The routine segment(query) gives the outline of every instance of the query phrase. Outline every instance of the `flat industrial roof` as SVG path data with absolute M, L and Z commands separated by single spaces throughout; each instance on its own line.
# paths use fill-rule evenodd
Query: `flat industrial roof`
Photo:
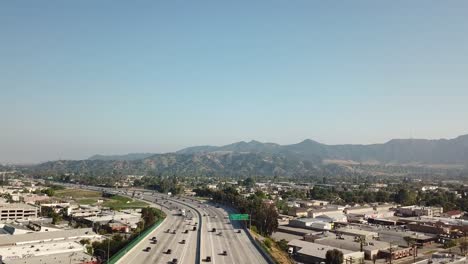
M 292 221 L 298 221 L 306 223 L 309 222 L 313 223 L 318 222 L 325 223 L 325 221 L 319 218 L 296 218 L 298 219 L 289 220 Z
M 28 258 L 8 259 L 4 259 L 4 264 L 46 264 L 44 263 L 51 264 L 62 264 L 67 263 L 76 264 L 80 264 L 87 261 L 96 260 L 93 257 L 83 252 L 74 252 L 70 253 L 66 253 L 41 256 L 37 256 Z
M 75 241 L 58 241 L 54 242 L 42 243 L 33 244 L 9 246 L 4 247 L 0 247 L 0 255 L 5 259 L 14 259 L 20 257 L 28 257 L 44 255 L 61 254 L 66 253 L 77 252 L 81 252 L 85 251 L 85 247 L 79 243 Z
M 0 203 L 0 210 L 5 209 L 38 209 L 37 207 L 29 205 L 30 204 L 18 203 Z
M 324 259 L 325 259 L 326 251 L 335 249 L 339 250 L 345 255 L 353 253 L 353 251 L 351 251 L 330 246 L 299 240 L 296 239 L 289 242 L 288 245 L 291 246 L 300 248 L 300 250 L 298 250 L 298 253 Z
M 360 235 L 366 236 L 371 235 L 378 235 L 378 232 L 368 231 L 360 229 L 345 228 L 341 228 L 336 230 L 337 232 L 341 232 L 346 233 Z
M 354 236 L 340 236 L 344 239 L 337 239 L 336 236 L 331 236 L 322 238 L 316 239 L 314 243 L 326 245 L 342 249 L 345 249 L 355 251 L 360 251 L 360 242 L 354 241 Z M 389 249 L 389 243 L 381 241 L 374 240 L 365 241 L 369 244 L 363 246 L 364 250 L 374 250 Z
M 75 229 L 55 231 L 41 232 L 37 232 L 24 234 L 12 235 L 8 235 L 0 236 L 0 246 L 4 246 L 18 244 L 35 243 L 43 241 L 49 241 L 67 239 L 72 239 L 84 237 L 90 237 L 99 236 L 90 228 L 81 228 L 79 229 Z
M 140 218 L 142 214 L 138 213 L 130 213 L 132 214 L 124 213 L 120 213 L 118 214 L 111 214 L 99 216 L 86 217 L 85 219 L 92 222 L 110 221 L 112 220 L 119 221 L 131 219 L 136 218 Z

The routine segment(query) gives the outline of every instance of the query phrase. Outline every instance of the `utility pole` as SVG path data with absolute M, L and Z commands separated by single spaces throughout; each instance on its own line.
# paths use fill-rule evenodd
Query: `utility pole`
M 393 254 L 392 250 L 393 252 L 392 247 L 392 242 L 388 243 L 390 244 L 390 249 L 389 247 L 390 255 L 390 264 L 392 264 Z
M 110 238 L 108 238 L 108 242 L 107 253 L 107 263 L 109 263 L 110 251 Z

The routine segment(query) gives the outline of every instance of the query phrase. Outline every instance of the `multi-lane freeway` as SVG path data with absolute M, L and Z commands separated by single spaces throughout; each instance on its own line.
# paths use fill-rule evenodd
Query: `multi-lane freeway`
M 227 208 L 185 197 L 173 197 L 148 191 L 137 191 L 138 198 L 147 201 L 152 206 L 162 209 L 167 216 L 163 223 L 124 256 L 118 263 L 146 264 L 151 263 L 208 263 L 234 264 L 241 263 L 249 264 L 258 263 L 268 263 L 249 238 L 240 223 L 229 220 Z M 112 189 L 105 189 L 105 191 L 128 195 L 132 193 L 124 193 L 120 190 Z M 102 188 L 86 186 L 81 188 L 104 190 Z M 185 210 L 185 217 L 180 211 Z
M 225 209 L 210 205 L 206 205 L 202 210 L 205 217 L 203 234 L 204 232 L 204 243 L 201 249 L 203 256 L 211 254 L 213 263 L 227 263 L 231 264 L 240 263 L 267 263 L 260 253 L 251 242 L 239 223 L 229 221 L 228 214 Z M 226 250 L 227 255 L 222 254 Z
M 199 217 L 191 211 L 191 208 L 179 203 L 166 200 L 161 200 L 161 209 L 166 213 L 167 217 L 165 221 L 154 231 L 150 234 L 140 243 L 121 259 L 118 263 L 169 263 L 177 261 L 177 263 L 197 263 L 197 234 L 199 226 Z M 181 215 L 181 209 L 187 212 L 185 217 Z M 150 198 L 145 196 L 146 200 L 150 200 Z

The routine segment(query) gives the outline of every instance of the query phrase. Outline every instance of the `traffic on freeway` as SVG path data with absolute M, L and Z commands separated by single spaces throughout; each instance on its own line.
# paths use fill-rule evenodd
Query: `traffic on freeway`
M 187 197 L 177 197 L 146 190 L 133 190 L 129 191 L 121 189 L 106 188 L 91 186 L 83 186 L 73 185 L 74 188 L 79 188 L 104 191 L 121 195 L 133 196 L 147 202 L 152 206 L 162 210 L 166 213 L 167 217 L 158 227 L 133 248 L 122 258 L 116 263 L 130 263 L 134 264 L 145 263 L 185 263 L 189 264 L 198 263 L 221 263 L 232 264 L 243 263 L 247 264 L 258 263 L 268 263 L 249 238 L 245 230 L 239 222 L 229 220 L 229 213 L 233 213 L 229 209 L 216 204 Z

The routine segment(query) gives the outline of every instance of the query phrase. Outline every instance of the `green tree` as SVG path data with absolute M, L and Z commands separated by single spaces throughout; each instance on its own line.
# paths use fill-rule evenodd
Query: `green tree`
M 331 250 L 328 250 L 326 253 L 326 259 L 325 263 L 328 264 L 342 264 L 344 259 L 342 251 L 335 249 Z
M 264 242 L 263 242 L 265 246 L 269 249 L 271 249 L 272 245 L 272 241 L 268 238 L 265 238 Z
M 281 240 L 277 242 L 278 247 L 282 250 L 286 252 L 288 251 L 289 245 L 288 247 L 288 243 L 285 239 L 281 239 Z
M 451 248 L 457 246 L 457 242 L 454 240 L 449 240 L 444 243 L 444 248 Z
M 404 205 L 411 205 L 416 203 L 416 199 L 417 197 L 416 192 L 409 190 L 406 188 L 401 188 L 398 192 L 396 198 L 396 202 L 401 204 Z
M 463 254 L 467 251 L 468 247 L 468 241 L 464 239 L 465 240 L 461 240 L 459 244 L 459 247 L 462 254 Z
M 414 245 L 415 241 L 415 239 L 409 236 L 406 236 L 403 238 L 407 244 L 408 247 L 412 247 L 410 246 Z
M 245 179 L 245 181 L 244 179 L 242 183 L 245 187 L 250 188 L 254 187 L 255 186 L 255 182 L 253 178 L 249 177 Z

